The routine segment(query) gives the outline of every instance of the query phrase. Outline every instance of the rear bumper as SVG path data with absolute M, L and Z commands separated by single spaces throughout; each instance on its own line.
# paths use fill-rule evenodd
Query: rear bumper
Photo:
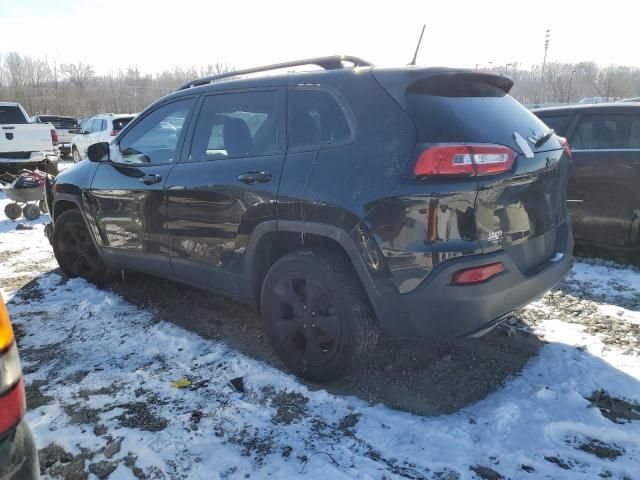
M 29 428 L 25 420 L 22 420 L 7 437 L 0 441 L 0 478 L 8 480 L 35 480 L 40 478 L 38 457 L 36 448 Z
M 488 254 L 459 257 L 442 263 L 413 291 L 405 294 L 379 295 L 373 301 L 382 327 L 392 335 L 407 337 L 451 338 L 482 335 L 496 326 L 513 311 L 527 304 L 560 282 L 571 268 L 573 241 L 569 227 L 566 223 L 562 228 L 566 232 L 558 242 L 555 256 L 536 268 L 533 272 L 522 273 L 508 254 L 503 251 Z M 459 270 L 488 264 L 494 262 L 503 262 L 506 270 L 485 282 L 474 285 L 451 285 L 453 274 Z
M 58 150 L 61 154 L 66 155 L 70 154 L 71 152 L 71 143 L 60 143 L 58 146 Z

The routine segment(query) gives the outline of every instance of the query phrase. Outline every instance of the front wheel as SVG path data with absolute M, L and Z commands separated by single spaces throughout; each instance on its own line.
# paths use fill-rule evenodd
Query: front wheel
M 75 146 L 72 151 L 72 154 L 73 162 L 76 163 L 80 162 L 82 159 L 78 150 Z
M 52 243 L 55 257 L 60 267 L 68 277 L 80 277 L 97 284 L 104 282 L 110 278 L 110 270 L 100 256 L 98 251 L 93 242 L 91 235 L 79 210 L 68 210 L 60 215 L 55 222 L 52 235 Z
M 266 331 L 275 352 L 287 367 L 297 374 L 310 380 L 322 382 L 338 378 L 373 351 L 378 337 L 378 328 L 366 295 L 347 258 L 331 250 L 300 250 L 286 255 L 277 261 L 266 275 L 261 294 L 261 308 Z

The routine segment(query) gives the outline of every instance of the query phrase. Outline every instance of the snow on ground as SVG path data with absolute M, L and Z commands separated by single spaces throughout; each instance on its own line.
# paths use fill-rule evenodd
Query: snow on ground
M 0 213 L 0 289 L 8 303 L 19 341 L 30 403 L 27 417 L 41 452 L 41 463 L 49 478 L 301 478 L 346 479 L 421 478 L 438 479 L 503 478 L 626 479 L 640 478 L 640 361 L 636 325 L 640 292 L 640 271 L 604 262 L 577 261 L 570 276 L 559 290 L 532 304 L 521 315 L 527 325 L 548 342 L 522 371 L 497 391 L 451 415 L 423 417 L 306 387 L 291 375 L 243 355 L 220 342 L 204 339 L 173 324 L 157 321 L 152 311 L 136 308 L 117 295 L 78 279 L 66 281 L 58 273 L 40 221 L 26 222 L 33 230 L 20 230 Z M 170 383 L 186 377 L 190 384 L 178 389 Z M 243 388 L 234 388 L 231 379 L 243 378 Z M 8 200 L 0 196 L 0 211 Z

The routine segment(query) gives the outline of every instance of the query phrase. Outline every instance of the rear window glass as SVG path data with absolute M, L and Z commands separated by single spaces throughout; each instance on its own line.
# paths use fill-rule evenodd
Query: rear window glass
M 531 135 L 532 131 L 539 133 L 549 130 L 535 115 L 498 87 L 484 82 L 447 78 L 446 80 L 438 79 L 427 79 L 413 83 L 407 91 L 407 113 L 415 124 L 419 141 L 424 143 L 463 142 L 494 143 L 508 146 L 520 151 L 513 138 L 514 131 L 525 137 Z
M 118 118 L 113 120 L 113 130 L 119 131 L 123 129 L 133 118 L 134 117 L 128 117 L 124 118 Z
M 640 148 L 640 116 L 628 115 L 585 115 L 581 119 L 571 140 L 573 149 L 635 149 Z
M 40 116 L 39 118 L 41 123 L 50 123 L 57 129 L 70 129 L 77 128 L 77 123 L 76 119 L 72 118 L 49 117 L 45 116 Z
M 19 108 L 12 106 L 0 106 L 0 124 L 18 124 L 27 123 L 26 119 L 22 113 Z
M 539 117 L 548 127 L 552 129 L 558 134 L 564 136 L 567 122 L 569 115 L 540 115 Z

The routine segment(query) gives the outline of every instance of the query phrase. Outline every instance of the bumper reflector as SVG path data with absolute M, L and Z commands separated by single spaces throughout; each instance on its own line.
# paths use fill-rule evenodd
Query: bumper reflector
M 504 271 L 504 264 L 501 262 L 497 262 L 481 266 L 461 270 L 455 273 L 452 278 L 452 283 L 456 285 L 464 285 L 480 283 L 487 281 L 492 277 Z
M 25 397 L 25 392 L 23 380 L 21 379 L 12 389 L 1 397 L 0 398 L 0 433 L 4 433 L 19 423 L 25 413 L 26 408 Z

